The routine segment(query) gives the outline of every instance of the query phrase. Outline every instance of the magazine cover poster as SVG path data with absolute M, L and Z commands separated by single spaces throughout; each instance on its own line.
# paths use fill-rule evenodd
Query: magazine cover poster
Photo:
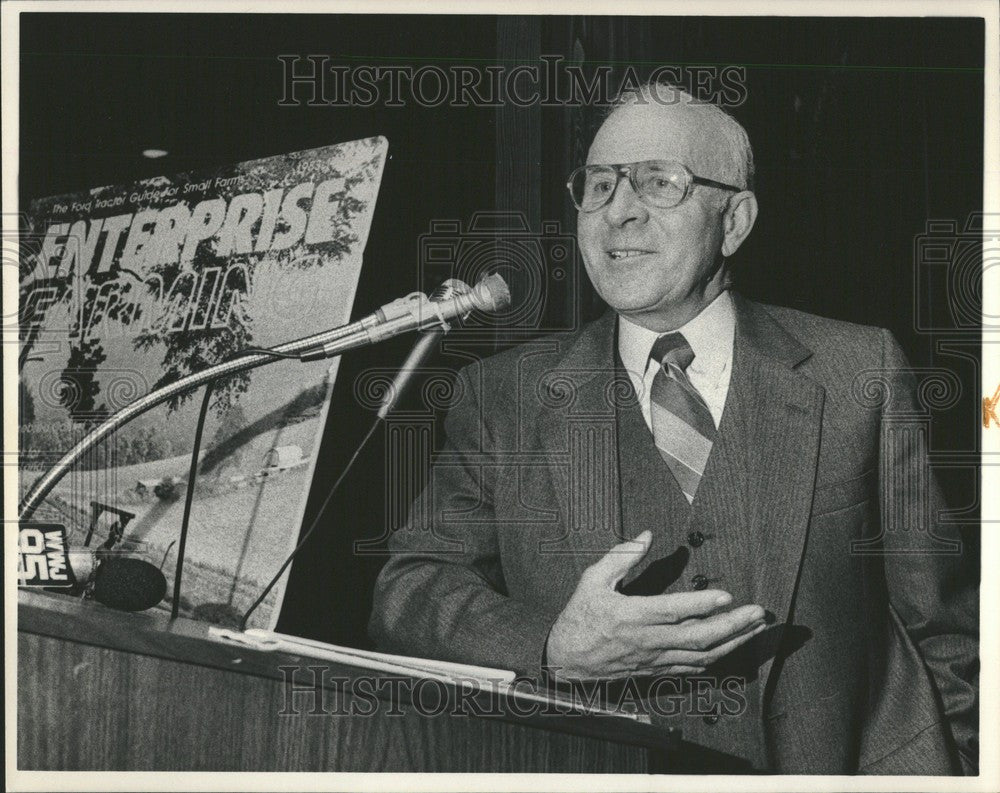
M 142 396 L 249 348 L 268 348 L 348 322 L 387 150 L 385 138 L 371 138 L 191 173 L 36 200 L 30 205 L 20 270 L 21 328 L 19 358 L 20 496 L 92 428 Z M 179 614 L 233 628 L 275 574 L 296 543 L 339 359 L 311 362 L 281 360 L 216 381 L 212 386 L 201 445 L 183 567 Z M 142 558 L 162 569 L 169 587 L 157 609 L 171 610 L 179 537 L 202 389 L 178 395 L 122 426 L 75 463 L 36 511 L 34 520 L 64 525 L 70 554 L 85 548 Z M 280 606 L 284 580 L 253 614 L 248 626 L 273 628 Z

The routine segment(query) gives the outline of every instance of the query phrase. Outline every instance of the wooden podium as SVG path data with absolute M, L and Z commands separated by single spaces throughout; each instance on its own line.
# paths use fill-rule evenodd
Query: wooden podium
M 516 692 L 464 692 L 463 708 L 440 707 L 442 693 L 462 700 L 463 692 L 438 685 L 420 688 L 417 681 L 313 658 L 227 644 L 209 635 L 208 624 L 154 614 L 128 614 L 68 596 L 20 591 L 18 612 L 17 761 L 21 770 L 495 772 L 640 773 L 698 763 L 699 748 L 682 741 L 677 731 L 665 731 L 623 716 L 610 715 L 583 707 L 554 715 L 536 698 Z

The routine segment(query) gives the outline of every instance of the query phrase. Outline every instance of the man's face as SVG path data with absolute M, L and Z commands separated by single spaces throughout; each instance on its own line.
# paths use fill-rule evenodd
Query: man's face
M 695 185 L 681 204 L 665 210 L 647 205 L 635 194 L 626 178 L 622 178 L 612 199 L 598 211 L 578 213 L 578 240 L 588 274 L 599 294 L 613 309 L 658 332 L 674 329 L 700 313 L 721 291 L 720 250 L 723 239 L 723 209 L 727 195 L 716 189 Z M 587 164 L 622 164 L 656 159 L 679 161 L 697 175 L 727 182 L 721 166 L 719 133 L 705 126 L 700 116 L 682 107 L 651 102 L 621 106 L 603 123 L 590 149 Z

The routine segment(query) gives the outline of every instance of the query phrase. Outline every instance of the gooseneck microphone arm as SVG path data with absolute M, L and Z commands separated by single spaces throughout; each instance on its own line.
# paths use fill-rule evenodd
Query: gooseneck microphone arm
M 425 295 L 418 293 L 392 302 L 367 317 L 343 326 L 282 344 L 270 350 L 251 353 L 206 368 L 153 391 L 117 411 L 89 432 L 31 486 L 19 504 L 19 520 L 28 520 L 52 489 L 84 454 L 116 430 L 140 415 L 176 396 L 216 379 L 259 367 L 280 358 L 292 356 L 305 360 L 317 360 L 370 344 L 399 333 L 445 325 L 448 319 L 463 316 L 476 308 L 488 311 L 498 310 L 509 304 L 510 294 L 502 278 L 497 275 L 490 275 L 481 280 L 473 289 L 452 299 L 432 304 Z M 321 352 L 307 357 L 303 354 L 315 349 Z

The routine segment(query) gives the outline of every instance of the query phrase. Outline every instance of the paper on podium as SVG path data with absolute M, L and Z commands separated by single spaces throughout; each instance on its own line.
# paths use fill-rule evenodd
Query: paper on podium
M 222 640 L 264 650 L 278 650 L 289 653 L 386 672 L 438 679 L 450 682 L 458 680 L 471 680 L 477 683 L 506 688 L 517 677 L 513 671 L 442 661 L 395 655 L 340 646 L 294 636 L 258 629 L 251 629 L 243 633 L 211 625 L 208 635 Z
M 345 647 L 259 629 L 252 629 L 242 632 L 211 626 L 208 634 L 213 638 L 262 650 L 272 650 L 384 672 L 438 680 L 452 684 L 470 682 L 480 689 L 500 693 L 514 690 L 512 685 L 518 676 L 512 671 L 466 664 L 396 655 Z M 523 687 L 516 691 L 517 697 L 550 705 L 563 705 L 569 710 L 612 716 L 649 723 L 648 715 L 605 707 L 589 702 L 584 702 L 555 691 L 533 691 Z

